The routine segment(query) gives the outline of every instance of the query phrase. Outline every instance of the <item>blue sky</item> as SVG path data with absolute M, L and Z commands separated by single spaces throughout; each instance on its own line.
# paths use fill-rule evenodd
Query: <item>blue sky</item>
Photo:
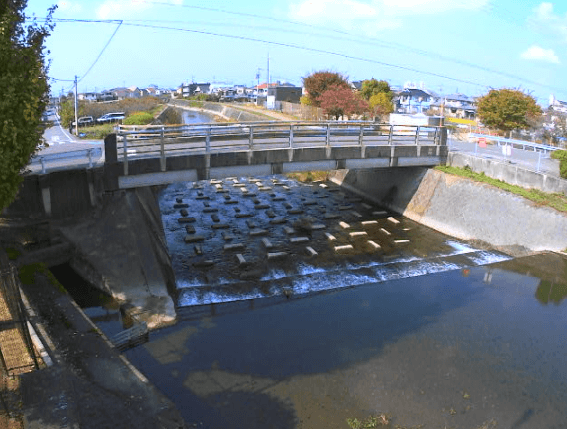
M 269 54 L 271 79 L 301 84 L 301 78 L 315 71 L 325 69 L 340 72 L 355 81 L 370 78 L 386 79 L 393 85 L 403 85 L 405 81 L 423 82 L 425 87 L 441 93 L 461 92 L 471 95 L 483 95 L 490 88 L 519 88 L 534 95 L 545 108 L 550 94 L 567 101 L 567 1 L 555 2 L 500 0 L 312 0 L 220 0 L 212 1 L 178 0 L 60 0 L 54 17 L 61 20 L 48 40 L 50 77 L 72 80 L 75 75 L 80 77 L 79 92 L 107 89 L 124 85 L 177 87 L 183 81 L 200 81 L 253 85 L 259 68 L 261 82 L 266 80 L 267 58 Z M 53 0 L 29 0 L 27 14 L 44 17 Z M 69 82 L 53 82 L 52 91 L 56 94 L 71 87 Z M 80 22 L 72 20 L 123 20 L 122 26 L 115 22 Z M 95 64 L 97 58 L 110 39 L 110 43 Z

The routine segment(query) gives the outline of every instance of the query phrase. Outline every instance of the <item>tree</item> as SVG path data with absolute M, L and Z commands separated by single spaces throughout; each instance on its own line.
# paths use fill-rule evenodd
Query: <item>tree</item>
M 320 106 L 319 97 L 327 90 L 332 87 L 337 87 L 349 89 L 350 87 L 346 77 L 339 73 L 328 71 L 320 71 L 303 78 L 303 84 L 308 94 L 308 96 L 311 101 L 311 105 L 318 107 Z
M 387 93 L 381 92 L 371 96 L 369 102 L 370 107 L 372 114 L 381 118 L 393 112 L 394 108 L 391 96 Z
M 319 98 L 318 101 L 325 114 L 334 117 L 337 121 L 341 116 L 345 116 L 349 117 L 355 114 L 360 115 L 368 111 L 368 103 L 356 94 L 349 88 L 345 88 L 340 86 L 333 86 L 325 91 Z
M 537 119 L 542 113 L 541 109 L 537 104 L 533 97 L 518 90 L 508 89 L 501 89 L 497 90 L 493 90 L 479 99 L 477 113 L 481 121 L 487 126 L 496 128 L 509 133 L 512 129 L 526 129 L 530 128 L 530 123 Z
M 373 96 L 381 93 L 385 94 L 389 97 L 389 101 L 391 101 L 393 97 L 393 93 L 388 82 L 383 80 L 379 81 L 373 78 L 362 82 L 361 93 L 364 99 L 369 100 Z
M 0 100 L 0 210 L 8 206 L 15 198 L 22 179 L 21 174 L 41 141 L 42 136 L 41 117 L 48 103 L 49 86 L 46 75 L 47 71 L 44 54 L 44 41 L 54 27 L 51 18 L 56 6 L 49 9 L 46 23 L 40 26 L 34 21 L 26 23 L 24 12 L 28 0 L 11 0 L 0 2 L 0 92 L 2 96 Z

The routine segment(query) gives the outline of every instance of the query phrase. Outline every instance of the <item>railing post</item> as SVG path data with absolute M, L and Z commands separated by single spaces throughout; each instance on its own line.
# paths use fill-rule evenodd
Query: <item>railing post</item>
M 326 136 L 326 145 L 329 146 L 330 146 L 330 123 L 327 123 Z
M 294 135 L 294 125 L 292 124 L 290 125 L 289 142 L 289 146 L 290 148 L 293 147 Z
M 89 168 L 92 168 L 93 167 L 92 158 L 92 154 L 93 150 L 92 148 L 88 150 L 88 156 L 89 164 Z
M 388 127 L 390 128 L 389 131 L 389 135 L 388 144 L 391 145 L 392 145 L 393 137 L 393 127 L 395 126 L 391 125 Z
M 419 124 L 416 128 L 415 144 L 418 145 L 419 143 L 419 137 L 420 127 Z
M 210 124 L 207 129 L 205 145 L 206 145 L 205 150 L 206 148 L 206 154 L 210 154 L 210 141 L 211 137 L 212 127 Z
M 163 125 L 161 129 L 160 148 L 160 155 L 161 171 L 164 172 L 166 171 L 166 160 L 165 156 L 164 137 L 164 128 Z
M 361 147 L 363 143 L 364 129 L 364 125 L 362 124 L 360 125 L 359 138 L 359 144 Z
M 253 150 L 253 138 L 254 140 L 253 133 L 253 125 L 250 125 L 249 136 L 249 150 Z
M 538 151 L 538 159 L 537 170 L 535 171 L 539 172 L 540 171 L 541 155 L 542 152 L 540 151 Z
M 127 176 L 128 174 L 128 164 L 127 145 L 127 137 L 125 133 L 123 136 L 123 167 L 124 175 Z
M 45 162 L 44 157 L 40 157 L 40 160 L 42 168 L 42 174 L 46 174 Z

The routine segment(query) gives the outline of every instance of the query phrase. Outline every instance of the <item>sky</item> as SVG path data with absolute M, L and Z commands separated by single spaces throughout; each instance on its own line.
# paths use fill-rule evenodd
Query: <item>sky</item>
M 126 86 L 146 87 L 152 84 L 173 89 L 185 81 L 255 86 L 259 74 L 260 83 L 267 81 L 269 63 L 270 81 L 284 81 L 300 85 L 303 77 L 320 70 L 339 72 L 353 81 L 373 78 L 386 80 L 396 87 L 410 81 L 441 94 L 463 93 L 470 96 L 481 96 L 493 88 L 515 88 L 533 95 L 542 107 L 547 107 L 551 93 L 560 100 L 567 100 L 567 1 L 494 0 L 161 0 L 28 0 L 26 15 L 42 18 L 53 4 L 59 5 L 53 16 L 57 25 L 47 40 L 50 79 L 54 96 L 71 89 L 74 76 L 78 76 L 78 92 L 87 92 Z

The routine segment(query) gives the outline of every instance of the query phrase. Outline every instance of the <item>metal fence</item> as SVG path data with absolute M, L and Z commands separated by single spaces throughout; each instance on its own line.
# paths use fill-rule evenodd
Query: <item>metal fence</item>
M 9 375 L 14 375 L 38 369 L 38 363 L 28 327 L 28 322 L 26 313 L 21 299 L 19 279 L 16 269 L 12 264 L 3 264 L 0 260 L 0 358 L 4 371 Z
M 394 145 L 439 145 L 444 144 L 442 128 L 431 126 L 395 125 L 356 121 L 320 122 L 283 122 L 279 121 L 267 122 L 259 122 L 235 124 L 227 123 L 214 123 L 179 126 L 119 126 L 117 133 L 117 158 L 124 163 L 124 175 L 128 175 L 128 159 L 147 158 L 160 158 L 161 170 L 166 172 L 166 159 L 173 156 L 227 152 L 299 148 Z
M 99 147 L 63 152 L 52 153 L 44 155 L 39 155 L 32 157 L 30 164 L 31 167 L 35 166 L 39 164 L 41 168 L 41 174 L 46 174 L 48 170 L 55 170 L 54 163 L 60 163 L 64 164 L 69 161 L 73 161 L 73 166 L 88 166 L 88 168 L 93 168 L 94 164 L 102 155 L 102 148 Z
M 294 116 L 302 120 L 313 121 L 319 121 L 324 120 L 326 116 L 321 108 L 315 106 L 311 106 L 302 104 L 293 103 L 282 101 L 281 104 L 281 111 L 286 114 Z

